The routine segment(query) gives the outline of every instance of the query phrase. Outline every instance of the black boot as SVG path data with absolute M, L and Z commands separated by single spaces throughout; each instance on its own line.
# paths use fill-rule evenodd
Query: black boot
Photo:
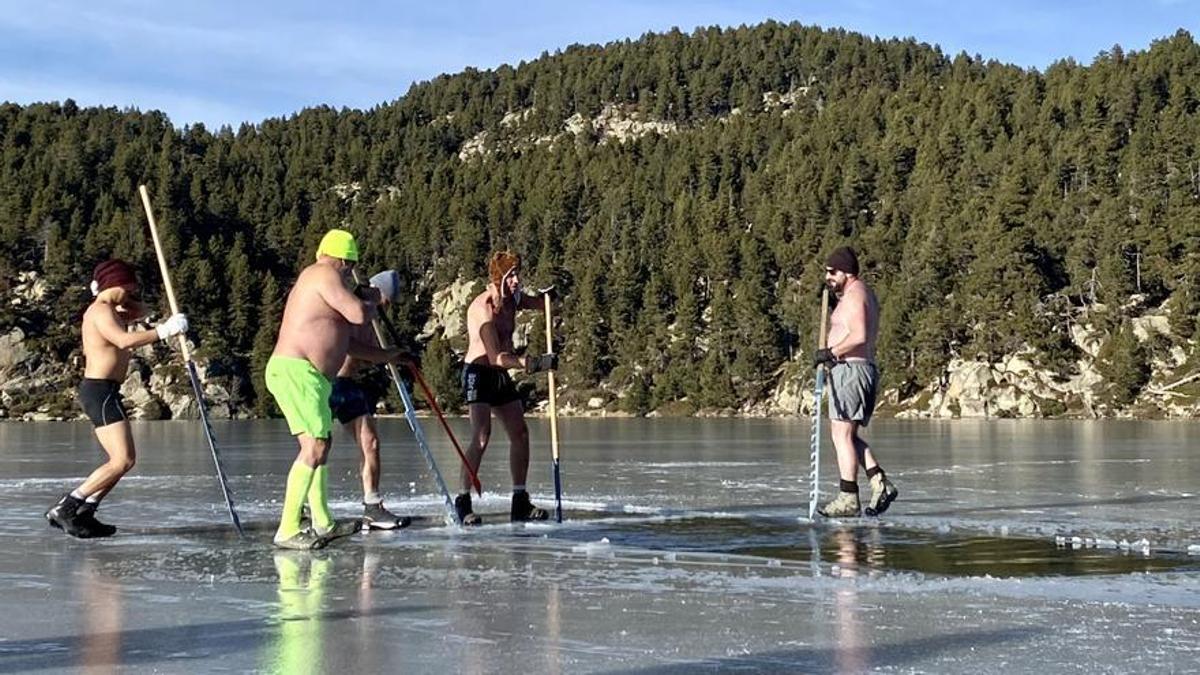
M 482 525 L 482 518 L 473 512 L 472 502 L 470 492 L 456 496 L 454 503 L 455 509 L 462 525 L 467 526 Z
M 67 493 L 58 502 L 45 512 L 44 516 L 52 526 L 64 530 L 67 534 L 79 538 L 90 538 L 95 536 L 91 530 L 86 518 L 80 518 L 78 511 L 84 506 L 84 501 L 74 497 Z
M 76 522 L 84 525 L 91 532 L 91 536 L 96 537 L 109 537 L 114 535 L 118 529 L 115 526 L 98 521 L 95 516 L 97 505 L 89 502 L 85 502 L 77 509 Z
M 544 509 L 534 506 L 531 502 L 527 491 L 521 490 L 514 492 L 512 497 L 511 514 L 511 522 L 538 521 L 548 519 L 548 512 Z

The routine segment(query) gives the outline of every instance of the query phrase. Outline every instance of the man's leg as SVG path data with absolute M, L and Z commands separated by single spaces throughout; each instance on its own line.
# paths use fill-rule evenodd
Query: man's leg
M 110 491 L 125 474 L 132 469 L 136 462 L 136 452 L 132 436 L 129 421 L 121 421 L 95 429 L 97 439 L 109 458 L 107 462 L 93 471 L 76 492 L 85 497 L 95 494 L 103 495 Z
M 858 487 L 856 480 L 859 461 L 855 441 L 857 430 L 857 422 L 843 420 L 831 420 L 831 434 L 839 466 L 839 491 L 835 498 L 818 509 L 818 512 L 827 517 L 855 517 L 859 515 Z
M 367 414 L 356 418 L 345 426 L 355 436 L 361 450 L 361 459 L 360 472 L 363 489 L 363 502 L 364 506 L 363 521 L 365 526 L 374 529 L 395 529 L 405 527 L 411 523 L 411 518 L 397 516 L 384 507 L 379 491 L 380 463 L 380 445 L 374 415 Z
M 94 514 L 99 502 L 136 463 L 136 452 L 129 423 L 123 420 L 95 429 L 98 441 L 108 456 L 108 461 L 93 471 L 78 488 L 62 498 L 46 512 L 45 516 L 51 525 L 62 529 L 71 535 L 83 538 L 112 536 L 117 528 L 97 521 Z
M 523 403 L 519 401 L 512 401 L 496 408 L 496 415 L 500 420 L 508 437 L 510 446 L 509 460 L 511 477 L 514 487 L 519 486 L 523 487 L 526 483 L 529 461 L 529 432 L 524 417 Z
M 506 431 L 510 444 L 509 464 L 513 487 L 511 515 L 512 521 L 541 520 L 548 518 L 548 512 L 531 504 L 526 487 L 526 483 L 530 457 L 528 428 L 524 418 L 523 401 L 517 400 L 496 408 L 496 413 Z
M 472 470 L 478 472 L 482 457 L 490 441 L 492 407 L 485 403 L 473 403 L 468 406 L 469 419 L 471 424 L 471 438 L 465 453 Z M 460 485 L 462 492 L 469 494 L 473 486 L 469 472 L 464 466 L 460 471 Z
M 380 464 L 379 443 L 376 425 L 372 415 L 363 415 L 352 420 L 345 425 L 347 431 L 356 439 L 361 451 L 360 460 L 360 473 L 364 498 L 363 502 L 367 504 L 378 503 L 380 499 L 378 494 L 380 470 Z
M 468 407 L 469 418 L 472 426 L 471 437 L 465 455 L 472 470 L 478 473 L 482 458 L 490 440 L 492 406 L 486 403 L 470 403 Z M 460 484 L 461 492 L 455 497 L 455 507 L 459 517 L 464 525 L 481 525 L 482 519 L 473 512 L 470 492 L 473 486 L 469 472 L 464 466 L 460 472 Z
M 879 466 L 868 443 L 858 435 L 859 429 L 856 427 L 853 438 L 853 442 L 856 453 L 856 458 L 858 463 L 868 474 L 868 479 L 872 474 L 872 470 Z
M 856 434 L 854 438 L 857 454 L 864 468 L 871 487 L 871 494 L 863 513 L 869 516 L 877 516 L 883 513 L 898 496 L 898 490 L 887 477 L 884 471 L 875 458 L 868 444 Z
M 315 542 L 305 538 L 299 542 L 297 538 L 301 533 L 301 513 L 303 505 L 310 497 L 310 493 L 319 467 L 323 466 L 329 447 L 329 439 L 319 439 L 302 433 L 296 436 L 300 447 L 297 457 L 289 471 L 281 519 L 274 539 L 276 544 L 282 545 L 297 539 L 296 546 L 302 548 L 314 548 Z M 324 509 L 328 511 L 327 502 Z
M 327 532 L 333 528 L 336 523 L 328 503 L 328 473 L 327 462 L 331 448 L 332 436 L 327 439 L 313 439 L 318 442 L 314 447 L 313 457 L 315 462 L 313 477 L 307 495 L 307 503 L 312 517 L 313 529 L 320 534 Z

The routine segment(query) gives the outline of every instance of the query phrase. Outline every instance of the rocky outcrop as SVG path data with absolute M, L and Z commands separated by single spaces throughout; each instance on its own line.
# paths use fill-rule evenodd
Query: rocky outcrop
M 0 376 L 4 376 L 15 371 L 20 366 L 30 360 L 32 355 L 25 343 L 25 334 L 20 328 L 13 328 L 8 334 L 0 334 Z
M 1103 380 L 1089 361 L 1080 361 L 1078 374 L 1064 381 L 1052 372 L 1035 368 L 1026 355 L 1014 355 L 994 363 L 973 360 L 953 359 L 948 365 L 942 382 L 931 385 L 917 395 L 899 403 L 898 417 L 975 418 L 1002 417 L 1038 417 L 1068 415 L 1095 415 L 1097 393 Z
M 600 114 L 590 120 L 577 113 L 564 122 L 564 127 L 567 132 L 575 136 L 591 133 L 595 134 L 598 143 L 602 145 L 612 142 L 623 143 L 652 134 L 665 135 L 676 132 L 679 126 L 674 122 L 653 119 L 637 111 L 635 107 L 618 105 L 609 103 L 603 107 Z
M 641 112 L 633 105 L 607 103 L 594 118 L 577 113 L 564 120 L 559 130 L 541 135 L 524 131 L 523 126 L 535 111 L 533 108 L 506 112 L 496 128 L 480 130 L 460 147 L 458 157 L 463 162 L 484 157 L 496 152 L 521 152 L 539 146 L 554 147 L 559 140 L 571 141 L 577 138 L 592 139 L 598 146 L 613 142 L 623 143 L 641 138 L 650 134 L 665 135 L 679 131 L 679 126 L 674 122 L 655 119 Z
M 481 290 L 482 282 L 475 280 L 458 279 L 448 286 L 435 292 L 432 297 L 430 316 L 418 337 L 422 342 L 436 336 L 446 339 L 459 338 L 466 335 L 466 310 L 470 303 Z

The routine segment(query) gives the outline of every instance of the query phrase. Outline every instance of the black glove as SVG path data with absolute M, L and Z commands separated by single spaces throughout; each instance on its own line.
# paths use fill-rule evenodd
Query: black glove
M 831 350 L 827 348 L 815 350 L 813 358 L 813 366 L 818 367 L 824 365 L 831 365 L 837 362 L 838 360 Z
M 381 300 L 381 294 L 378 289 L 368 285 L 357 285 L 354 289 L 353 293 L 361 300 L 367 301 L 375 304 L 379 304 Z
M 558 366 L 558 355 L 555 353 L 547 353 L 537 357 L 531 358 L 526 357 L 526 371 L 531 374 L 543 371 L 556 370 Z

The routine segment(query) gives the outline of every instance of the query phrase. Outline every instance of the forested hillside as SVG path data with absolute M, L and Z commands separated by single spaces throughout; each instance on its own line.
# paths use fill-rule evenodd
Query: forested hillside
M 397 267 L 411 285 L 398 322 L 415 336 L 431 318 L 433 293 L 461 279 L 481 278 L 489 250 L 507 246 L 525 254 L 527 282 L 560 284 L 564 396 L 631 412 L 746 409 L 771 396 L 783 379 L 803 373 L 813 344 L 823 253 L 848 242 L 856 247 L 884 308 L 880 362 L 893 402 L 903 402 L 944 381 L 953 358 L 992 363 L 1017 354 L 1063 380 L 1076 375 L 1085 355 L 1071 331 L 1083 323 L 1103 344 L 1095 364 L 1104 378 L 1097 394 L 1117 410 L 1135 400 L 1153 372 L 1188 374 L 1200 294 L 1200 47 L 1183 31 L 1136 53 L 1114 47 L 1087 66 L 1063 60 L 1041 73 L 904 40 L 875 40 L 844 31 L 770 23 L 751 27 L 674 32 L 600 46 L 576 46 L 512 67 L 442 76 L 370 111 L 312 109 L 236 129 L 176 128 L 163 114 L 61 104 L 0 105 L 0 292 L 0 335 L 18 328 L 27 349 L 1 407 L 13 415 L 40 408 L 72 414 L 68 384 L 80 375 L 77 318 L 88 300 L 87 285 L 93 265 L 111 254 L 139 263 L 152 299 L 161 291 L 137 187 L 149 185 L 200 355 L 234 380 L 239 412 L 270 412 L 260 373 L 273 343 L 284 293 L 326 229 L 343 225 L 361 237 L 367 268 Z M 453 353 L 464 341 L 435 333 L 425 344 L 427 370 L 452 401 Z M 1151 309 L 1170 316 L 1170 327 L 1153 340 L 1135 340 L 1132 321 Z M 61 379 L 29 376 L 62 371 Z

